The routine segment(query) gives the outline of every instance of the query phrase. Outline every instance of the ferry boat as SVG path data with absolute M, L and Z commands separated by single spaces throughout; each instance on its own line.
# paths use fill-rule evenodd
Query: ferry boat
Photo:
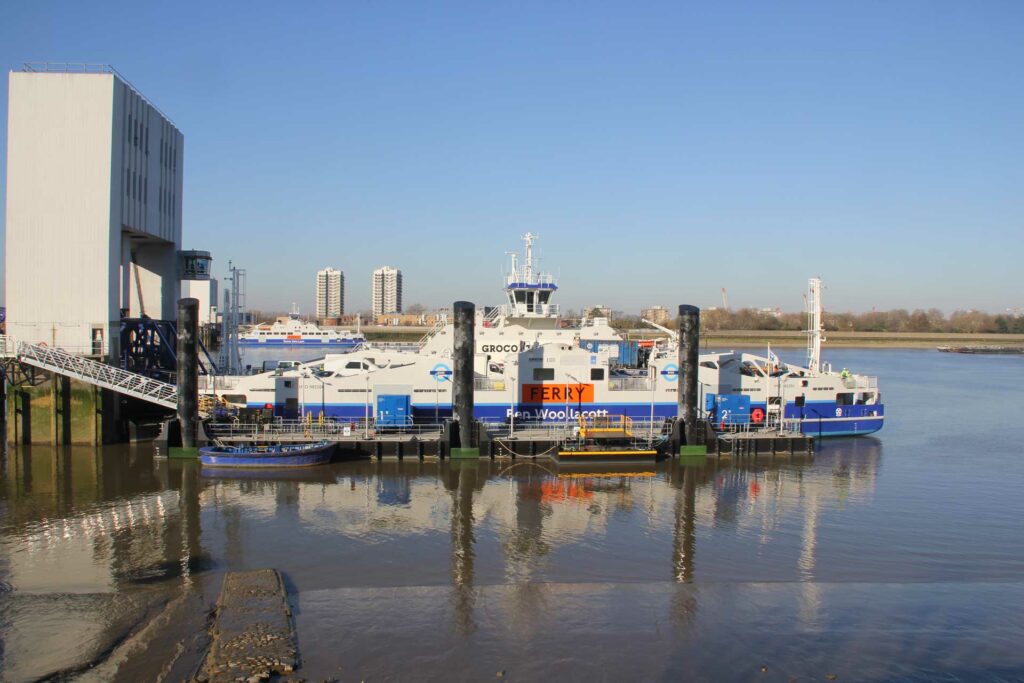
M 315 324 L 301 320 L 297 309 L 293 304 L 293 308 L 286 320 L 279 320 L 270 325 L 257 325 L 246 333 L 239 335 L 239 344 L 246 346 L 281 345 L 319 345 L 342 349 L 355 349 L 365 343 L 365 338 L 360 334 L 354 334 L 347 330 L 322 330 Z
M 512 267 L 504 282 L 507 303 L 502 307 L 478 309 L 475 330 L 475 415 L 484 421 L 545 422 L 575 420 L 581 416 L 625 416 L 641 421 L 677 416 L 678 341 L 674 332 L 660 327 L 669 337 L 643 346 L 623 338 L 604 317 L 571 322 L 560 317 L 552 298 L 558 287 L 553 277 L 535 270 L 531 247 L 535 236 L 528 233 L 522 266 L 512 256 Z M 275 414 L 289 419 L 312 413 L 344 420 L 380 419 L 400 401 L 412 423 L 436 422 L 451 417 L 453 325 L 438 324 L 414 351 L 368 343 L 350 354 L 330 354 L 289 371 L 218 380 L 217 393 L 230 405 L 273 408 Z M 824 340 L 820 304 L 821 280 L 809 280 L 807 362 L 801 365 L 784 362 L 769 350 L 765 355 L 731 351 L 700 354 L 699 378 L 703 415 L 721 430 L 780 423 L 815 436 L 858 435 L 879 431 L 884 423 L 884 410 L 876 377 L 835 370 L 821 360 L 821 345 Z

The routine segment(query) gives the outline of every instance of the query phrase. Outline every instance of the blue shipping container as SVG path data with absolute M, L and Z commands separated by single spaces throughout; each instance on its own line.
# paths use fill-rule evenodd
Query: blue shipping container
M 747 424 L 750 418 L 750 397 L 745 395 L 725 395 L 707 394 L 705 407 L 709 414 L 714 424 L 738 425 Z
M 411 412 L 411 397 L 407 395 L 384 394 L 377 396 L 376 425 L 387 427 L 405 426 L 412 423 Z

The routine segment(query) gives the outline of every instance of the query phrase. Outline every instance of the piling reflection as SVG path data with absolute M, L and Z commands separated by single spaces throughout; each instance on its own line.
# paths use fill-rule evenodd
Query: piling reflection
M 446 484 L 452 495 L 451 514 L 451 571 L 452 575 L 454 626 L 460 634 L 467 635 L 476 630 L 473 615 L 475 607 L 474 572 L 475 542 L 473 500 L 479 466 L 477 462 L 451 462 L 446 473 Z

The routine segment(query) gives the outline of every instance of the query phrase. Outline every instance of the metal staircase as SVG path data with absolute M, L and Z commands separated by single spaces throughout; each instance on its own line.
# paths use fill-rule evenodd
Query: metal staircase
M 447 322 L 442 319 L 438 319 L 430 330 L 425 333 L 417 343 L 420 348 L 424 346 L 446 326 Z
M 157 380 L 54 348 L 21 342 L 17 346 L 16 357 L 21 362 L 45 370 L 63 375 L 171 409 L 176 409 L 177 389 L 175 385 Z

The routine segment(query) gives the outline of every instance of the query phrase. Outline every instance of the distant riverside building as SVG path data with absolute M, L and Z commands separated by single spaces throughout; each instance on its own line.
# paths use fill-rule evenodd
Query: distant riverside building
M 374 270 L 372 277 L 372 303 L 374 316 L 379 316 L 385 314 L 402 313 L 402 298 L 403 294 L 402 275 L 401 270 L 387 266 Z
M 586 317 L 591 318 L 597 317 L 612 318 L 612 312 L 611 308 L 602 304 L 597 304 L 599 305 L 592 306 L 586 309 Z
M 447 323 L 448 319 L 448 315 L 447 311 L 437 311 L 429 313 L 405 313 L 385 314 L 377 315 L 374 320 L 375 324 L 381 326 L 432 326 L 438 323 Z
M 328 318 L 338 318 L 344 314 L 344 275 L 342 271 L 328 267 L 319 271 L 316 276 L 316 317 L 321 320 Z
M 671 316 L 669 310 L 662 306 L 652 306 L 652 307 L 641 309 L 641 318 L 660 325 L 667 325 L 671 320 Z
M 117 356 L 121 316 L 174 320 L 179 295 L 178 256 L 182 239 L 183 136 L 174 124 L 109 66 L 26 64 L 23 71 L 9 73 L 9 88 L 5 271 L 8 333 L 20 340 L 62 346 L 70 350 L 91 349 Z

